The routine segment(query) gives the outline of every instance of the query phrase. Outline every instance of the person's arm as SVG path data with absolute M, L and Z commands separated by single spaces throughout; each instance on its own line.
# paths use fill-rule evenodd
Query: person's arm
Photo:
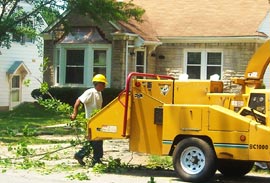
M 78 113 L 78 109 L 80 105 L 81 101 L 78 99 L 77 99 L 74 105 L 73 113 L 71 114 L 70 118 L 71 120 L 75 120 Z

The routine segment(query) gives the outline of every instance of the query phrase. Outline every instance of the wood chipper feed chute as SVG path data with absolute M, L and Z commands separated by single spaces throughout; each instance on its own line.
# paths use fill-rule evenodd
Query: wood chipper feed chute
M 160 79 L 161 78 L 165 79 L 174 80 L 174 78 L 170 76 L 142 73 L 131 72 L 127 78 L 125 90 L 122 91 L 116 99 L 115 99 L 89 120 L 87 128 L 88 130 L 88 136 L 89 140 L 115 139 L 127 138 L 130 134 L 130 121 L 131 105 L 132 107 L 130 88 L 132 84 L 132 77 L 143 77 Z
M 123 105 L 126 97 L 126 93 L 123 91 L 120 95 L 107 105 L 100 111 L 91 118 L 88 122 L 88 136 L 89 140 L 110 139 L 120 139 L 124 138 L 122 134 L 123 134 L 123 119 L 125 108 Z M 129 134 L 129 130 L 127 127 L 126 132 L 126 134 Z M 129 114 L 127 118 L 129 121 Z

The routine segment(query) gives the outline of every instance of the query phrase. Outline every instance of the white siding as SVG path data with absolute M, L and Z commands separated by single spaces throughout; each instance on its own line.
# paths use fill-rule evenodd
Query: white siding
M 265 85 L 268 90 L 270 87 L 270 69 L 269 64 L 265 72 L 263 82 Z
M 9 79 L 7 73 L 8 70 L 15 61 L 23 61 L 25 65 L 31 72 L 25 76 L 24 80 L 30 79 L 30 83 L 29 87 L 22 84 L 21 89 L 22 87 L 21 94 L 21 102 L 30 102 L 35 100 L 31 96 L 32 89 L 40 88 L 40 83 L 38 82 L 38 78 L 41 82 L 43 79 L 43 75 L 40 71 L 40 66 L 43 62 L 43 38 L 37 37 L 35 43 L 26 42 L 25 44 L 15 43 L 17 42 L 12 43 L 10 49 L 0 48 L 1 53 L 0 54 L 0 109 L 3 108 L 10 107 L 10 86 Z M 20 1 L 19 4 L 23 7 L 25 11 L 31 11 L 32 5 L 25 2 Z M 47 26 L 44 20 L 43 23 L 39 25 L 36 25 L 37 32 L 42 32 Z
M 26 66 L 30 71 L 31 73 L 27 75 L 24 79 L 29 79 L 31 80 L 29 88 L 23 85 L 22 86 L 22 102 L 29 101 L 34 101 L 34 100 L 31 96 L 31 94 L 32 90 L 40 87 L 40 83 L 36 80 L 39 79 L 42 81 L 42 74 L 39 70 L 41 63 L 42 65 L 43 59 L 43 55 L 38 54 L 43 52 L 43 50 L 42 50 L 38 50 L 37 45 L 32 43 L 27 43 L 24 45 L 19 44 L 21 43 L 13 43 L 10 49 L 5 49 L 1 48 L 0 51 L 1 51 L 0 60 L 0 86 L 1 84 L 0 93 L 0 108 L 9 106 L 9 92 L 10 92 L 9 88 L 10 88 L 8 80 L 8 76 L 6 73 L 7 71 L 13 63 L 15 61 L 23 61 Z M 43 45 L 43 41 L 42 44 Z

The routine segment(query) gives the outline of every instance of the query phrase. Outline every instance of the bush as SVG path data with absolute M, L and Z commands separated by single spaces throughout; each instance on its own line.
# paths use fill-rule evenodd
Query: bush
M 118 96 L 122 90 L 123 89 L 109 88 L 105 88 L 103 92 L 102 91 L 103 101 L 103 106 L 105 106 L 106 105 Z
M 74 87 L 54 87 L 49 89 L 49 93 L 55 98 L 59 100 L 72 106 L 73 106 L 77 98 L 88 88 Z M 111 88 L 105 88 L 103 92 L 102 91 L 103 101 L 103 105 L 105 106 L 115 98 L 119 95 L 118 94 L 122 91 L 121 89 Z M 31 96 L 35 99 L 42 98 L 42 99 L 46 99 L 50 98 L 50 96 L 46 94 L 43 95 L 40 91 L 39 89 L 36 89 L 31 92 Z

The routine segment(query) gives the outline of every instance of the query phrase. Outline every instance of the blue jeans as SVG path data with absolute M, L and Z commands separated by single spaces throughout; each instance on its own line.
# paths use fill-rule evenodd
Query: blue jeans
M 97 141 L 90 141 L 90 144 L 84 145 L 75 155 L 81 158 L 82 160 L 85 156 L 89 156 L 91 152 L 91 146 L 93 150 L 93 162 L 96 163 L 101 162 L 101 160 L 103 157 L 103 141 L 101 140 Z

